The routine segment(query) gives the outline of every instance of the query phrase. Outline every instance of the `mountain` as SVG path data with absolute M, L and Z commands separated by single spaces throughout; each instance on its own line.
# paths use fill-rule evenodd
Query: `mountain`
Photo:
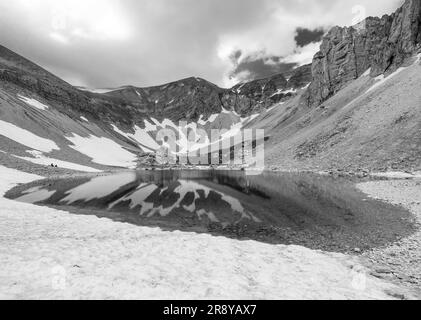
M 333 95 L 352 81 L 357 79 L 368 70 L 372 77 L 376 77 L 382 74 L 392 73 L 417 51 L 421 42 L 421 2 L 417 0 L 407 0 L 401 8 L 391 15 L 385 15 L 381 18 L 375 17 L 369 17 L 356 26 L 342 28 L 338 27 L 332 28 L 324 38 L 319 52 L 315 55 L 312 65 L 313 80 L 308 92 L 309 103 L 314 106 L 319 104 Z
M 337 26 L 330 30 L 324 38 L 320 50 L 314 57 L 312 64 L 312 79 L 311 84 L 305 93 L 284 105 L 276 107 L 271 113 L 255 120 L 257 127 L 264 128 L 271 139 L 267 149 L 267 163 L 276 167 L 320 169 L 346 168 L 354 170 L 362 168 L 372 170 L 403 170 L 416 171 L 421 169 L 421 73 L 420 65 L 421 43 L 421 0 L 406 0 L 402 7 L 392 14 L 380 18 L 370 17 L 356 26 L 342 28 Z
M 142 88 L 131 86 L 127 86 L 106 92 L 103 96 L 122 101 L 133 106 L 158 119 L 170 119 L 174 121 L 198 121 L 201 116 L 206 120 L 213 114 L 221 113 L 223 109 L 233 111 L 243 116 L 248 116 L 295 94 L 297 90 L 301 89 L 310 83 L 311 79 L 310 65 L 294 69 L 288 82 L 282 74 L 242 84 L 237 85 L 230 89 L 223 89 L 203 79 L 193 77 L 154 87 Z
M 221 113 L 223 109 L 235 111 L 242 116 L 248 116 L 270 106 L 286 97 L 292 96 L 296 91 L 309 84 L 311 79 L 310 66 L 300 67 L 293 71 L 288 82 L 282 75 L 238 85 L 231 89 L 223 89 L 203 79 L 193 77 L 155 87 L 141 88 L 130 86 L 106 90 L 102 93 L 74 87 L 33 63 L 0 45 L 0 78 L 5 84 L 10 83 L 27 90 L 49 101 L 59 103 L 55 108 L 68 115 L 75 116 L 80 114 L 87 115 L 101 121 L 119 122 L 123 125 L 134 126 L 146 118 L 153 117 L 160 120 L 167 119 L 177 122 L 181 120 L 190 121 L 198 121 L 201 115 L 206 121 L 212 114 Z
M 300 67 L 287 74 L 278 74 L 271 77 L 240 84 L 228 89 L 221 88 L 203 79 L 193 77 L 154 87 L 144 88 L 129 86 L 99 91 L 76 88 L 33 63 L 6 48 L 0 46 L 0 151 L 1 163 L 23 166 L 30 164 L 58 164 L 62 167 L 101 170 L 110 167 L 135 167 L 138 159 L 161 148 L 156 136 L 160 128 L 175 130 L 181 121 L 185 121 L 185 131 L 227 129 L 226 137 L 230 137 L 243 128 L 265 129 L 266 143 L 265 147 L 266 163 L 269 167 L 325 170 L 335 168 L 381 170 L 421 170 L 421 65 L 421 0 L 407 0 L 394 14 L 378 17 L 370 17 L 356 26 L 348 27 L 334 27 L 325 36 L 319 51 L 314 57 L 312 64 Z
M 292 80 L 288 81 L 281 75 L 244 84 L 231 89 L 223 89 L 203 79 L 190 78 L 159 86 L 146 88 L 127 86 L 115 89 L 91 92 L 85 89 L 74 87 L 37 65 L 0 45 L 0 122 L 0 149 L 6 151 L 0 154 L 6 163 L 12 162 L 21 163 L 29 161 L 36 164 L 60 164 L 65 167 L 88 166 L 100 170 L 105 166 L 134 167 L 138 158 L 155 151 L 160 147 L 156 140 L 156 135 L 161 128 L 172 129 L 178 128 L 179 121 L 186 121 L 188 130 L 203 129 L 209 133 L 213 129 L 224 129 L 234 134 L 266 108 L 272 106 L 274 102 L 291 98 L 299 91 L 301 86 L 310 81 L 309 66 L 298 69 L 290 76 Z M 55 146 L 52 150 L 39 147 L 40 142 Z M 116 151 L 109 156 L 103 149 Z M 35 145 L 31 140 L 38 141 Z

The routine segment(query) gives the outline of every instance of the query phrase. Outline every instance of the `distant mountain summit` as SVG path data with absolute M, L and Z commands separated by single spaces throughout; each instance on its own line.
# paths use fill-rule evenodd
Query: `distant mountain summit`
M 193 77 L 158 86 L 141 88 L 130 85 L 113 89 L 90 90 L 90 89 L 74 87 L 35 64 L 4 47 L 0 46 L 0 79 L 28 90 L 48 100 L 58 102 L 57 108 L 68 115 L 83 114 L 87 113 L 99 120 L 118 122 L 130 126 L 145 119 L 150 118 L 193 121 L 198 121 L 201 117 L 206 120 L 213 114 L 221 113 L 224 109 L 232 111 L 245 117 L 270 107 L 275 103 L 289 98 L 302 88 L 310 83 L 311 79 L 310 65 L 295 69 L 287 81 L 283 75 L 276 75 L 272 77 L 238 85 L 230 89 L 224 89 L 201 78 Z M 61 103 L 67 107 L 61 108 Z

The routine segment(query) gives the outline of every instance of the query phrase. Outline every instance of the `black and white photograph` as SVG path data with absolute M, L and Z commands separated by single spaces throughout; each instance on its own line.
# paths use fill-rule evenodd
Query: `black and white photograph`
M 149 305 L 155 315 L 150 319 L 253 318 L 264 310 L 260 302 L 293 301 L 360 301 L 421 300 L 421 0 L 0 0 L 0 301 L 161 301 L 161 305 Z

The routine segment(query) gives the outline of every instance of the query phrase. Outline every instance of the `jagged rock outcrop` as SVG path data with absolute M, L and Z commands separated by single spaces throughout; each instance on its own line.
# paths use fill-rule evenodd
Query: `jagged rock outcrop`
M 160 86 L 145 88 L 139 88 L 128 86 L 104 95 L 121 99 L 134 106 L 158 118 L 168 118 L 174 121 L 187 120 L 196 121 L 202 116 L 206 119 L 213 114 L 220 113 L 223 109 L 234 111 L 243 116 L 258 112 L 294 95 L 297 91 L 310 83 L 311 79 L 311 65 L 306 65 L 293 70 L 290 75 L 279 74 L 274 76 L 237 85 L 230 89 L 223 89 L 201 78 L 188 78 Z
M 380 18 L 376 17 L 369 17 L 359 24 L 351 27 L 333 27 L 324 38 L 319 52 L 315 55 L 312 65 L 312 82 L 306 96 L 309 105 L 317 105 L 329 98 L 353 80 L 359 77 L 371 67 L 371 76 L 376 76 L 396 69 L 409 57 L 419 50 L 421 41 L 421 0 L 406 0 L 403 6 L 391 15 L 386 15 Z
M 296 92 L 310 84 L 312 78 L 311 69 L 311 65 L 309 64 L 297 68 L 286 74 L 278 74 L 269 78 L 261 79 L 237 85 L 230 90 L 226 91 L 224 95 L 223 102 L 225 107 L 232 105 L 235 105 L 236 111 L 244 115 L 260 111 L 259 109 L 266 108 L 273 106 L 274 104 L 290 98 L 296 94 Z

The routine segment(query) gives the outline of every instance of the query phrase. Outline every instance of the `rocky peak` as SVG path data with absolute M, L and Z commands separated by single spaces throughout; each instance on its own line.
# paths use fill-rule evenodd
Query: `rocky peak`
M 421 0 L 406 0 L 403 6 L 391 15 L 386 15 L 380 18 L 374 17 L 369 17 L 362 22 L 352 27 L 333 27 L 324 38 L 320 50 L 314 57 L 312 65 L 312 81 L 306 97 L 310 105 L 318 105 L 336 93 L 351 81 L 356 79 L 370 68 L 372 77 L 397 69 L 409 57 L 415 53 L 420 48 L 421 38 Z

